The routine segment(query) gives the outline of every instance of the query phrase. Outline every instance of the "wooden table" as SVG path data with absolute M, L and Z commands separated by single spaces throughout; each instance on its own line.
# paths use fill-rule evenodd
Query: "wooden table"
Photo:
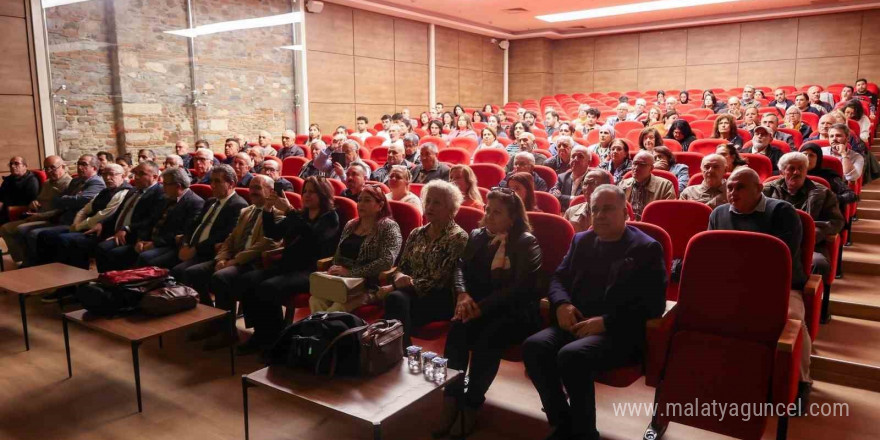
M 413 374 L 409 371 L 405 357 L 398 366 L 378 376 L 361 378 L 316 376 L 310 372 L 297 370 L 282 366 L 274 366 L 266 367 L 253 373 L 242 376 L 245 434 L 245 440 L 249 439 L 248 406 L 248 388 L 262 385 L 309 403 L 332 410 L 356 419 L 370 423 L 373 428 L 373 436 L 375 440 L 381 439 L 381 422 L 426 397 L 437 393 L 461 373 L 456 370 L 449 370 L 446 381 L 440 385 L 427 381 L 422 374 Z
M 7 272 L 0 272 L 0 291 L 18 295 L 26 350 L 29 350 L 29 342 L 25 301 L 26 297 L 42 294 L 57 289 L 82 284 L 97 279 L 98 273 L 59 263 L 45 264 Z
M 158 317 L 139 314 L 114 318 L 107 318 L 91 314 L 85 310 L 81 310 L 65 313 L 62 317 L 64 337 L 69 377 L 73 377 L 70 351 L 68 321 L 74 322 L 114 337 L 129 341 L 131 345 L 138 407 L 138 411 L 142 413 L 142 407 L 138 349 L 144 340 L 158 336 L 161 345 L 161 336 L 167 333 L 225 317 L 230 321 L 230 332 L 236 332 L 234 316 L 231 312 L 204 305 L 198 304 L 196 308 L 175 314 Z M 230 361 L 232 374 L 235 375 L 235 361 L 234 344 L 230 344 Z

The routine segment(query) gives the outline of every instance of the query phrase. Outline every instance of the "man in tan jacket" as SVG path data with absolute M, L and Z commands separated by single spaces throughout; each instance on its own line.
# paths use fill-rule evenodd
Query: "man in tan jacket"
M 650 152 L 643 150 L 634 157 L 632 166 L 633 172 L 632 176 L 620 182 L 619 185 L 624 191 L 626 199 L 632 206 L 636 220 L 640 222 L 642 212 L 647 204 L 655 200 L 676 199 L 675 189 L 670 181 L 662 177 L 652 175 L 654 159 Z
M 214 303 L 217 308 L 232 311 L 241 289 L 236 288 L 236 283 L 240 276 L 260 266 L 262 252 L 279 247 L 279 243 L 265 237 L 263 233 L 262 217 L 265 201 L 273 191 L 274 181 L 266 175 L 255 175 L 251 180 L 249 186 L 251 205 L 241 210 L 237 224 L 225 241 L 221 243 L 214 259 L 194 265 L 186 269 L 185 278 L 190 285 L 199 292 L 202 302 L 210 304 L 210 293 L 214 294 Z M 228 334 L 223 332 L 205 344 L 207 349 L 217 348 L 233 343 Z M 217 326 L 199 336 L 208 336 L 223 329 Z M 282 213 L 273 207 L 273 216 L 279 221 Z

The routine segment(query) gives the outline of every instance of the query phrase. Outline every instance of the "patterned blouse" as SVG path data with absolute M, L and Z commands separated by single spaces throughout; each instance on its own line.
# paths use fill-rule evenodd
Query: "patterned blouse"
M 398 271 L 411 277 L 417 295 L 421 297 L 442 289 L 448 290 L 451 295 L 454 269 L 468 242 L 468 234 L 452 220 L 438 239 L 431 241 L 428 231 L 429 225 L 425 225 L 413 230 L 407 240 L 399 266 Z
M 334 263 L 349 268 L 350 277 L 361 277 L 367 279 L 369 284 L 375 284 L 380 273 L 391 268 L 400 249 L 402 240 L 401 233 L 398 225 L 392 218 L 382 218 L 377 223 L 374 231 L 367 235 L 360 248 L 358 257 L 353 261 L 344 257 L 338 246 L 334 258 Z M 350 220 L 344 228 L 338 243 L 344 242 L 356 229 L 358 220 Z

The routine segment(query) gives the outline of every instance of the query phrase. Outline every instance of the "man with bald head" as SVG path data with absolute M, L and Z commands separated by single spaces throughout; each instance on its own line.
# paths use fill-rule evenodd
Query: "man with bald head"
M 404 140 L 399 140 L 392 143 L 388 148 L 387 162 L 383 166 L 372 172 L 372 179 L 387 185 L 388 178 L 393 165 L 401 165 L 405 166 L 410 170 L 414 165 L 405 159 L 405 155 Z
M 792 290 L 790 296 L 788 318 L 804 321 L 805 313 L 803 298 L 801 292 L 807 280 L 807 274 L 801 263 L 802 224 L 794 206 L 786 201 L 768 197 L 763 194 L 764 188 L 757 173 L 750 168 L 742 167 L 733 171 L 726 183 L 727 198 L 729 202 L 714 209 L 710 217 L 708 230 L 731 230 L 746 231 L 767 234 L 780 239 L 787 245 L 791 254 L 791 274 Z M 811 343 L 807 329 L 803 327 L 803 347 L 800 369 L 800 383 L 798 392 L 799 408 L 806 408 L 811 385 L 809 372 Z
M 682 200 L 693 200 L 707 205 L 713 209 L 719 205 L 727 203 L 725 182 L 724 175 L 727 164 L 726 158 L 718 154 L 709 154 L 702 159 L 701 164 L 701 173 L 703 177 L 703 181 L 698 185 L 694 185 L 686 187 L 679 197 Z
M 830 112 L 833 108 L 832 105 L 821 100 L 821 89 L 817 86 L 813 86 L 808 89 L 807 94 L 809 98 L 809 103 L 810 107 L 820 111 L 822 114 Z
M 304 157 L 305 154 L 302 148 L 301 148 L 295 144 L 296 134 L 293 130 L 288 129 L 283 132 L 281 136 L 282 148 L 278 151 L 277 155 L 282 161 L 288 157 Z
M 192 157 L 190 154 L 190 148 L 187 142 L 183 140 L 178 140 L 175 144 L 175 151 L 178 156 L 182 159 L 183 163 L 183 167 L 186 169 L 192 168 Z
M 259 134 L 258 139 L 259 146 L 264 156 L 276 156 L 277 154 L 276 150 L 272 146 L 272 137 L 271 133 L 263 129 Z
M 15 156 L 9 159 L 9 168 L 10 174 L 4 177 L 0 189 L 0 224 L 5 223 L 8 219 L 8 208 L 11 206 L 26 206 L 36 199 L 38 194 L 40 185 L 39 180 L 35 174 L 29 170 L 26 159 L 20 156 Z
M 666 200 L 675 199 L 675 187 L 668 179 L 652 175 L 654 160 L 653 155 L 646 150 L 642 150 L 634 156 L 632 168 L 633 172 L 632 177 L 622 180 L 618 185 L 623 189 L 626 199 L 632 206 L 636 219 L 640 221 L 643 209 L 649 203 L 655 200 Z

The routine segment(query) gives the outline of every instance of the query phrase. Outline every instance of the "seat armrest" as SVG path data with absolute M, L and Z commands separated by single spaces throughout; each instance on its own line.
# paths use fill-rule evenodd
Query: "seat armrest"
M 800 376 L 800 364 L 802 345 L 802 322 L 798 320 L 788 319 L 777 342 L 773 375 L 772 398 L 774 404 L 788 404 L 793 403 L 797 393 Z
M 261 255 L 262 263 L 264 268 L 268 268 L 276 261 L 280 259 L 284 250 L 283 248 L 274 249 L 263 251 Z
M 27 212 L 29 206 L 8 206 L 8 217 L 9 221 L 16 221 L 22 219 L 23 214 Z
M 677 310 L 674 301 L 667 301 L 667 306 L 666 311 L 662 317 L 648 320 L 646 323 L 646 350 L 644 363 L 645 367 L 645 381 L 647 385 L 656 387 L 659 383 L 662 377 L 662 373 L 666 363 L 666 359 L 674 328 L 677 315 Z
M 397 270 L 396 266 L 386 271 L 380 272 L 378 279 L 380 286 L 384 286 L 393 284 L 393 279 L 391 278 Z
M 821 311 L 821 306 L 824 293 L 823 282 L 820 274 L 811 274 L 801 293 L 803 299 L 805 310 L 804 322 L 807 326 L 811 340 L 815 340 L 818 334 Z
M 326 257 L 328 258 L 319 259 L 317 262 L 317 270 L 320 271 L 325 271 L 329 269 L 332 264 L 333 258 L 331 257 Z
M 542 324 L 542 328 L 546 328 L 550 326 L 554 321 L 554 317 L 551 316 L 551 305 L 548 298 L 545 297 L 540 299 L 539 306 L 539 313 L 541 318 Z

